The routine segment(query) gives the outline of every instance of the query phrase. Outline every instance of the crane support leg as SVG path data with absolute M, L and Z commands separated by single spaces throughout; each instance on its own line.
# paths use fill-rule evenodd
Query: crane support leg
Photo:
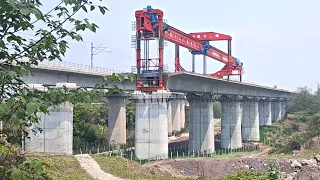
M 185 71 L 185 69 L 181 66 L 180 62 L 179 53 L 179 45 L 177 44 L 175 44 L 175 69 L 176 73 L 178 71 Z
M 203 55 L 203 74 L 206 75 L 207 73 L 207 66 L 206 55 Z
M 180 62 L 179 55 L 179 45 L 175 44 L 175 71 L 179 71 L 179 60 Z
M 192 72 L 195 73 L 195 56 L 196 55 L 192 54 Z

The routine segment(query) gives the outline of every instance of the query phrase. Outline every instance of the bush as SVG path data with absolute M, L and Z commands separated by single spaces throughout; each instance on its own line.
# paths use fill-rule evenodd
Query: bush
M 278 125 L 273 125 L 269 126 L 265 125 L 266 126 L 261 126 L 260 129 L 260 136 L 261 142 L 265 142 L 264 141 L 271 138 L 271 136 L 277 133 L 281 130 L 281 127 Z
M 280 165 L 277 163 L 270 163 L 268 169 L 268 176 L 270 180 L 279 180 L 281 179 L 280 170 Z
M 298 122 L 306 123 L 310 120 L 311 116 L 307 113 L 305 112 L 296 112 L 298 113 L 294 113 L 294 117 L 293 119 Z
M 300 150 L 302 144 L 306 142 L 305 133 L 297 132 L 295 133 L 293 133 L 292 136 L 290 136 L 284 146 L 285 153 L 286 152 L 292 152 L 294 150 Z

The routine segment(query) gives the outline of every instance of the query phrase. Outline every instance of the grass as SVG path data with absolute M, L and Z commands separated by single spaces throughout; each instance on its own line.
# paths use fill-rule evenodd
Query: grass
M 191 178 L 170 177 L 162 172 L 161 173 L 160 169 L 152 170 L 142 167 L 139 163 L 133 162 L 124 158 L 117 156 L 109 156 L 97 155 L 93 155 L 93 157 L 98 163 L 102 169 L 104 171 L 118 177 L 131 179 L 134 180 L 147 180 L 151 179 L 160 180 L 186 180 Z
M 248 152 L 235 152 L 227 154 L 217 155 L 211 157 L 214 158 L 221 158 L 219 159 L 224 158 L 232 158 L 239 157 L 243 155 L 245 155 L 254 154 L 258 152 L 256 151 L 252 151 Z
M 198 156 L 198 154 L 195 154 L 194 157 L 191 156 L 193 155 L 191 155 L 188 157 L 186 157 L 186 153 L 183 157 L 181 154 L 181 152 L 178 156 L 178 158 L 202 158 L 204 157 L 207 158 L 231 158 L 238 157 L 244 155 L 257 153 L 257 151 L 246 151 L 242 152 L 234 152 L 230 153 L 232 152 L 226 153 L 227 152 L 221 153 L 222 152 L 212 155 L 208 155 L 208 156 L 201 154 L 203 155 Z M 174 159 L 176 159 L 177 157 L 175 153 L 174 155 L 173 153 L 172 158 L 171 157 L 171 155 L 169 155 L 169 159 Z
M 118 177 L 126 178 L 136 180 L 145 180 L 149 179 L 162 180 L 185 180 L 190 179 L 192 178 L 178 177 L 170 177 L 170 175 L 166 174 L 159 169 L 160 168 L 153 169 L 149 169 L 141 165 L 137 162 L 128 160 L 128 159 L 117 156 L 92 155 L 93 157 L 98 163 L 102 169 L 104 171 Z M 256 153 L 256 151 L 253 151 L 249 152 L 236 152 L 227 154 L 217 155 L 216 155 L 211 158 L 233 158 L 248 154 Z
M 246 171 L 244 172 L 242 172 L 229 176 L 219 179 L 220 180 L 243 180 L 241 179 L 246 180 L 268 180 L 269 178 L 267 174 L 263 172 Z
M 55 180 L 90 180 L 92 179 L 80 166 L 78 162 L 74 156 L 64 156 L 52 155 L 34 154 L 30 154 L 26 156 L 28 157 L 26 158 L 40 160 L 48 164 L 49 168 L 45 171 Z
M 313 159 L 315 155 L 319 154 L 319 149 L 307 149 L 309 150 L 298 151 L 300 152 L 296 155 L 295 155 L 291 153 L 290 154 L 286 153 L 276 153 L 268 154 L 268 157 L 273 158 L 280 158 L 297 159 Z

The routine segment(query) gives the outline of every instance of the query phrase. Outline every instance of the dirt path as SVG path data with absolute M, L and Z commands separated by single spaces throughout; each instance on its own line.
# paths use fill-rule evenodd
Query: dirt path
M 267 146 L 262 146 L 264 147 L 259 147 L 263 150 L 261 152 L 250 154 L 246 154 L 239 157 L 241 158 L 259 158 L 268 153 L 271 149 L 271 147 Z
M 102 180 L 124 180 L 126 179 L 119 178 L 107 173 L 103 171 L 99 165 L 90 155 L 86 154 L 81 154 L 79 155 L 75 155 L 75 156 L 77 160 L 80 164 L 81 168 L 83 168 L 93 179 Z

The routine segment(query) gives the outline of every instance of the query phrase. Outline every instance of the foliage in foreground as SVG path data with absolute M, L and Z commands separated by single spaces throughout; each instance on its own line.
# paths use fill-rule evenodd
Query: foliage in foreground
M 39 0 L 1 0 L 0 12 L 1 18 L 0 24 L 0 120 L 3 125 L 4 138 L 0 140 L 0 179 L 51 179 L 45 172 L 46 164 L 36 160 L 25 160 L 23 155 L 20 151 L 19 146 L 23 137 L 29 137 L 26 129 L 39 122 L 38 113 L 48 113 L 48 107 L 57 105 L 62 101 L 84 101 L 87 96 L 77 96 L 77 90 L 72 93 L 65 93 L 65 89 L 53 90 L 48 90 L 51 92 L 39 92 L 35 93 L 30 91 L 22 80 L 22 77 L 30 73 L 31 66 L 36 66 L 41 62 L 45 60 L 61 60 L 66 53 L 68 48 L 68 44 L 71 40 L 82 41 L 82 37 L 79 31 L 87 31 L 96 32 L 98 26 L 87 19 L 88 18 L 80 19 L 73 18 L 79 12 L 85 12 L 97 10 L 104 14 L 108 10 L 106 7 L 99 5 L 99 1 L 94 3 L 84 0 L 65 0 L 57 3 L 57 5 L 47 12 L 43 12 L 43 6 Z M 120 89 L 116 87 L 106 88 L 109 78 L 106 76 L 104 83 L 96 87 L 108 89 L 108 93 L 118 93 Z M 111 75 L 112 81 L 123 81 L 126 76 Z M 29 39 L 25 34 L 32 35 Z M 42 130 L 35 128 L 34 132 Z M 128 77 L 129 80 L 133 80 L 133 77 Z
M 280 169 L 280 165 L 277 163 L 270 163 L 268 169 L 268 176 L 270 180 L 280 180 L 281 178 Z
M 268 167 L 268 171 L 266 174 L 266 172 L 248 171 L 241 172 L 233 175 L 222 178 L 219 180 L 279 180 L 281 179 L 280 172 L 280 168 L 279 164 L 275 163 L 270 163 Z

